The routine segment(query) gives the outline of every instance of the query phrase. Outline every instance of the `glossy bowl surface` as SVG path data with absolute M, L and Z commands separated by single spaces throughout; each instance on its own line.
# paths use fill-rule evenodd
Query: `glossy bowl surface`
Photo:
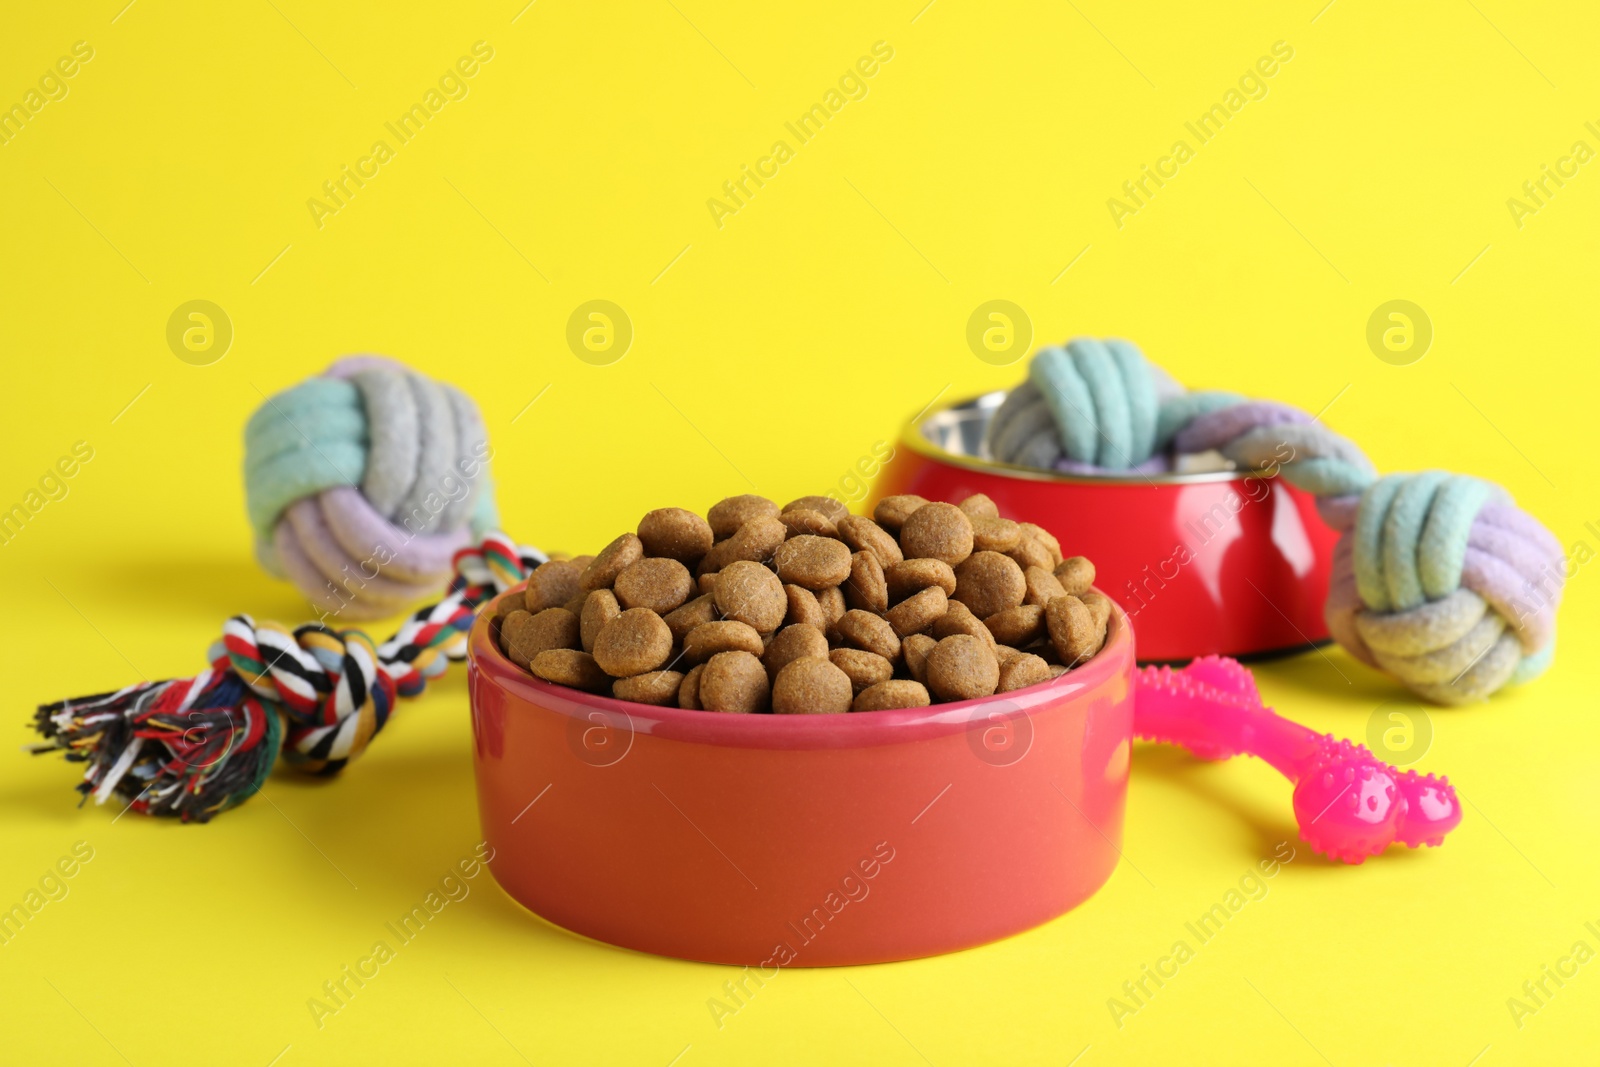
M 1114 612 L 1105 648 L 1091 662 L 1049 683 L 985 699 L 922 708 L 830 716 L 731 715 L 639 705 L 543 683 L 505 659 L 492 640 L 487 609 L 469 635 L 469 675 L 479 811 L 495 877 L 514 899 L 558 926 L 614 945 L 686 959 L 755 966 L 769 978 L 778 968 L 883 962 L 954 951 L 1006 937 L 1057 917 L 1093 894 L 1111 874 L 1120 853 L 1132 723 L 1133 635 L 1125 617 Z
M 1148 661 L 1178 661 L 1208 654 L 1248 657 L 1294 650 L 1329 639 L 1323 614 L 1337 535 L 1318 517 L 1314 497 L 1279 479 L 1225 468 L 1166 474 L 1106 476 L 1069 475 L 998 463 L 988 459 L 982 443 L 989 418 L 1005 394 L 995 393 L 933 410 L 905 428 L 899 445 L 873 486 L 865 511 L 885 496 L 908 493 L 954 502 L 979 491 L 991 497 L 1006 517 L 1035 523 L 1056 534 L 1071 553 L 1089 557 L 1097 568 L 1097 584 L 1124 608 L 1138 628 L 1140 658 Z

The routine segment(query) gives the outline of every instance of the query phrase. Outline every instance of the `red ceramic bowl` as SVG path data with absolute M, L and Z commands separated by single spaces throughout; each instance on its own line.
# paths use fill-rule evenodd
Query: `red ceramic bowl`
M 915 709 L 822 716 L 732 715 L 639 705 L 543 683 L 506 660 L 492 641 L 487 610 L 469 633 L 469 673 L 480 815 L 496 878 L 512 897 L 556 925 L 611 944 L 686 959 L 759 967 L 768 978 L 780 967 L 875 963 L 944 953 L 1003 938 L 1057 917 L 1095 893 L 1119 859 L 1132 723 L 1133 636 L 1126 618 L 1115 612 L 1105 648 L 1091 662 L 1048 683 L 996 697 Z
M 1296 650 L 1329 639 L 1323 614 L 1337 535 L 1318 518 L 1314 498 L 1278 478 L 1222 470 L 1142 476 L 1082 476 L 1043 471 L 989 461 L 981 444 L 990 417 L 1005 395 L 996 393 L 937 409 L 904 429 L 900 445 L 872 488 L 866 510 L 885 496 L 911 492 L 933 500 L 957 501 L 979 491 L 991 497 L 1006 517 L 1036 523 L 1058 536 L 1070 552 L 1091 558 L 1097 569 L 1097 584 L 1137 621 L 1140 657 L 1148 661 L 1177 661 L 1211 653 L 1245 657 Z

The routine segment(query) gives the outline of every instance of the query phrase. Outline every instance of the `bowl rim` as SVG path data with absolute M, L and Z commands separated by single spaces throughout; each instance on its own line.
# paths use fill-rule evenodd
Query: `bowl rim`
M 1089 662 L 1058 677 L 1026 688 L 970 700 L 931 704 L 925 707 L 825 715 L 727 714 L 638 703 L 549 683 L 532 675 L 506 658 L 490 635 L 490 623 L 498 599 L 521 589 L 521 582 L 484 605 L 469 632 L 467 654 L 470 670 L 525 702 L 582 722 L 594 722 L 593 713 L 600 713 L 602 724 L 615 726 L 625 722 L 631 731 L 705 743 L 764 748 L 807 748 L 852 747 L 903 742 L 929 735 L 960 732 L 990 721 L 995 713 L 1035 713 L 1074 704 L 1078 694 L 1097 691 L 1121 672 L 1130 676 L 1135 667 L 1133 626 L 1115 600 L 1104 647 Z M 478 681 L 474 679 L 468 694 L 476 713 Z
M 1009 390 L 992 390 L 981 394 L 934 404 L 905 423 L 900 436 L 900 442 L 922 457 L 951 466 L 1026 480 L 1075 485 L 1126 485 L 1160 487 L 1236 481 L 1273 477 L 1263 472 L 1251 470 L 1233 470 L 1153 473 L 1147 474 L 1115 473 L 1096 475 L 1045 470 L 954 453 L 938 446 L 922 433 L 923 426 L 935 419 L 961 408 L 977 407 L 986 403 L 996 407 Z

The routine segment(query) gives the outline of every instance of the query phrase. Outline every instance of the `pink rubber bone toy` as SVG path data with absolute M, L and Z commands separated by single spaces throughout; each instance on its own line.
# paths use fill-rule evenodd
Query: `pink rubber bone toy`
M 1461 809 L 1448 779 L 1402 771 L 1377 759 L 1365 746 L 1323 735 L 1283 718 L 1264 706 L 1249 671 L 1233 659 L 1207 655 L 1176 671 L 1164 666 L 1142 668 L 1137 674 L 1134 731 L 1142 739 L 1181 745 L 1202 759 L 1221 759 L 1242 753 L 1260 757 L 1295 784 L 1293 803 L 1302 838 L 1315 851 L 1354 865 L 1397 841 L 1410 847 L 1437 846 L 1461 820 Z

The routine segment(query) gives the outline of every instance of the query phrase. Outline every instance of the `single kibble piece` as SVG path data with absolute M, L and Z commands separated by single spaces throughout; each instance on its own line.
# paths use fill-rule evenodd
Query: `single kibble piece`
M 1081 556 L 1075 556 L 1062 560 L 1054 569 L 1054 575 L 1058 580 L 1066 594 L 1082 597 L 1084 593 L 1088 592 L 1095 579 L 1095 568 L 1091 561 Z
M 715 611 L 714 598 L 709 594 L 704 594 L 663 616 L 676 643 L 682 643 L 688 634 L 697 627 L 715 620 Z
M 592 554 L 573 557 L 570 562 L 579 568 L 580 575 L 596 557 Z
M 555 649 L 542 652 L 533 658 L 529 668 L 534 675 L 548 682 L 594 692 L 603 692 L 609 688 L 612 680 L 601 668 L 590 653 L 567 649 Z
M 581 591 L 561 606 L 575 615 L 580 614 L 584 603 L 585 603 L 589 594 Z
M 837 529 L 835 523 L 822 512 L 806 508 L 800 508 L 784 512 L 778 517 L 786 528 L 791 539 L 803 535 L 811 535 L 829 537 L 837 537 Z
M 698 692 L 699 680 L 704 670 L 704 664 L 693 667 L 685 676 L 680 685 L 677 696 L 677 702 L 679 707 L 686 710 L 703 710 L 699 701 Z
M 577 649 L 580 644 L 579 624 L 576 616 L 563 608 L 549 608 L 535 615 L 514 612 L 502 621 L 501 634 L 507 656 L 520 666 L 527 667 L 533 658 L 543 651 L 554 649 Z
M 844 503 L 832 497 L 814 495 L 801 497 L 785 505 L 781 512 L 786 513 L 799 510 L 808 510 L 818 512 L 835 524 L 848 515 L 848 509 Z
M 711 548 L 715 539 L 708 521 L 693 512 L 679 508 L 662 508 L 647 513 L 639 523 L 637 535 L 647 556 L 673 559 L 687 566 L 694 566 Z
M 854 696 L 850 679 L 846 673 L 824 656 L 808 656 L 791 661 L 778 672 L 771 691 L 772 711 L 777 714 L 842 714 L 849 711 Z
M 729 651 L 717 654 L 706 663 L 698 681 L 697 696 L 703 710 L 727 713 L 757 713 L 767 710 L 770 691 L 770 684 L 764 667 L 756 656 L 747 651 Z
M 885 617 L 899 637 L 923 632 L 947 612 L 948 599 L 943 589 L 932 585 L 888 610 Z
M 1058 539 L 1048 531 L 1035 524 L 1029 523 L 1020 523 L 1024 537 L 1031 537 L 1041 543 L 1050 554 L 1051 559 L 1046 569 L 1050 569 L 1063 561 L 1062 553 Z
M 1032 604 L 1025 604 L 1009 608 L 987 617 L 983 621 L 997 643 L 1020 648 L 1033 643 L 1046 635 L 1045 608 Z
M 910 680 L 888 680 L 876 684 L 862 691 L 855 697 L 850 710 L 854 712 L 863 712 L 922 707 L 930 705 L 930 697 L 927 689 L 921 682 Z
M 789 535 L 787 527 L 776 517 L 761 516 L 747 521 L 724 543 L 713 547 L 713 553 L 720 553 L 718 570 L 726 569 L 729 564 L 737 561 L 766 562 L 787 539 Z
M 953 598 L 967 606 L 974 615 L 981 619 L 1023 603 L 1027 590 L 1023 571 L 1016 562 L 1001 553 L 986 551 L 973 554 L 955 568 L 957 588 Z
M 994 640 L 988 628 L 961 601 L 953 600 L 948 603 L 946 614 L 933 624 L 930 631 L 932 636 L 939 640 L 958 634 L 966 634 L 977 638 L 992 646 Z
M 538 566 L 529 576 L 523 595 L 523 607 L 531 614 L 536 614 L 548 608 L 562 606 L 580 592 L 580 580 L 584 571 L 573 562 L 565 560 L 552 560 Z
M 880 614 L 888 608 L 888 596 L 885 574 L 877 556 L 867 549 L 854 553 L 844 589 L 845 600 L 850 607 Z
M 904 660 L 908 672 L 918 683 L 926 682 L 925 666 L 927 654 L 939 643 L 934 637 L 919 634 L 908 636 L 902 644 Z
M 741 650 L 760 656 L 763 651 L 763 642 L 760 634 L 748 624 L 734 620 L 722 620 L 703 623 L 688 632 L 683 641 L 683 656 L 689 663 L 701 663 L 722 652 Z
M 958 634 L 942 639 L 928 654 L 925 665 L 926 684 L 931 693 L 940 700 L 964 700 L 984 697 L 994 694 L 999 680 L 999 664 L 989 645 L 970 635 Z
M 673 641 L 670 629 L 658 615 L 646 608 L 634 608 L 625 611 L 602 627 L 594 640 L 593 657 L 603 671 L 614 677 L 628 677 L 658 669 L 669 658 Z
M 1098 635 L 1093 614 L 1078 597 L 1065 595 L 1052 600 L 1046 607 L 1046 617 L 1050 638 L 1063 664 L 1069 667 L 1077 666 L 1098 651 Z
M 731 564 L 719 572 L 714 594 L 717 607 L 724 617 L 749 624 L 760 633 L 771 633 L 782 624 L 789 603 L 780 579 L 764 566 L 753 561 L 738 561 Z
M 607 589 L 598 589 L 587 593 L 579 612 L 581 646 L 584 651 L 592 653 L 595 638 L 606 623 L 620 615 L 621 609 L 613 592 Z
M 493 603 L 493 617 L 497 622 L 517 611 L 526 611 L 525 590 L 520 590 L 498 597 Z
M 1006 664 L 1012 659 L 1026 654 L 1011 646 L 997 643 L 994 648 L 995 655 L 1003 671 Z
M 784 621 L 785 625 L 803 624 L 810 625 L 825 633 L 828 627 L 828 622 L 815 593 L 798 585 L 788 584 L 784 588 L 788 603 Z
M 716 576 L 716 571 L 697 575 L 696 582 L 696 586 L 697 592 L 701 595 L 710 595 L 714 593 Z
M 1079 597 L 1094 616 L 1097 628 L 1103 639 L 1112 611 L 1112 602 L 1106 595 L 1094 590 L 1090 590 Z
M 981 493 L 972 494 L 958 503 L 958 508 L 972 519 L 983 518 L 999 518 L 999 509 L 995 502 L 985 494 Z
M 1052 677 L 1050 667 L 1042 658 L 1029 654 L 1020 654 L 1001 664 L 997 692 L 1009 692 L 1037 684 L 1048 680 Z
M 1037 566 L 1047 569 L 1053 568 L 1055 564 L 1048 549 L 1039 540 L 1024 533 L 1015 547 L 1004 553 L 1024 568 L 1031 566 Z
M 893 677 L 894 668 L 892 663 L 879 654 L 856 649 L 839 648 L 827 653 L 829 660 L 850 678 L 853 691 L 858 694 L 864 689 Z
M 835 639 L 837 624 L 847 611 L 847 605 L 843 594 L 838 587 L 816 593 L 818 603 L 824 617 L 824 631 L 831 640 Z
M 613 695 L 619 699 L 660 706 L 676 704 L 684 675 L 676 671 L 660 670 L 617 680 L 612 687 Z
M 1054 664 L 1050 666 L 1050 675 L 1052 679 L 1058 677 L 1067 672 L 1068 668 L 1059 664 Z
M 1023 571 L 1026 585 L 1026 595 L 1023 602 L 1029 605 L 1043 606 L 1056 596 L 1066 595 L 1066 591 L 1054 574 L 1040 567 L 1030 566 Z
M 900 546 L 894 537 L 870 519 L 863 516 L 849 515 L 836 523 L 840 536 L 854 552 L 868 551 L 876 556 L 880 567 L 886 568 L 902 561 L 904 557 Z
M 837 624 L 837 630 L 843 642 L 853 647 L 878 654 L 892 661 L 900 655 L 900 639 L 887 620 L 868 611 L 853 608 L 844 614 Z
M 799 585 L 808 590 L 819 590 L 838 585 L 851 576 L 852 554 L 844 542 L 828 537 L 803 534 L 789 539 L 776 548 L 773 560 L 779 577 L 783 582 Z
M 897 602 L 930 587 L 938 586 L 948 596 L 955 594 L 957 583 L 955 573 L 952 567 L 940 560 L 913 557 L 884 570 L 890 602 Z
M 661 557 L 653 558 L 648 557 L 636 561 L 623 570 L 616 578 L 613 589 L 619 603 L 624 610 L 636 607 L 645 607 L 663 616 L 683 605 L 689 598 L 693 585 L 689 571 L 684 564 L 674 559 Z
M 786 627 L 777 633 L 767 645 L 762 655 L 762 660 L 770 678 L 774 679 L 785 666 L 798 659 L 810 656 L 828 656 L 828 642 L 821 630 L 810 625 L 798 624 Z
M 742 525 L 753 519 L 763 517 L 776 518 L 779 513 L 778 505 L 764 497 L 748 494 L 726 498 L 711 507 L 707 515 L 710 526 L 716 539 L 730 538 Z
M 587 566 L 580 579 L 580 588 L 585 591 L 601 588 L 610 588 L 619 574 L 627 567 L 644 556 L 642 542 L 635 534 L 625 533 L 614 540 Z
M 883 498 L 875 507 L 873 517 L 880 527 L 898 536 L 905 520 L 916 510 L 930 502 L 917 494 L 901 494 Z
M 973 553 L 973 528 L 970 518 L 955 505 L 941 502 L 934 502 L 919 508 L 907 518 L 900 532 L 901 547 L 908 557 L 922 557 L 939 559 L 955 568 Z
M 979 517 L 973 519 L 974 543 L 974 551 L 986 551 L 1009 552 L 1016 548 L 1022 539 L 1022 531 L 1019 524 L 1011 520 L 1000 518 Z

